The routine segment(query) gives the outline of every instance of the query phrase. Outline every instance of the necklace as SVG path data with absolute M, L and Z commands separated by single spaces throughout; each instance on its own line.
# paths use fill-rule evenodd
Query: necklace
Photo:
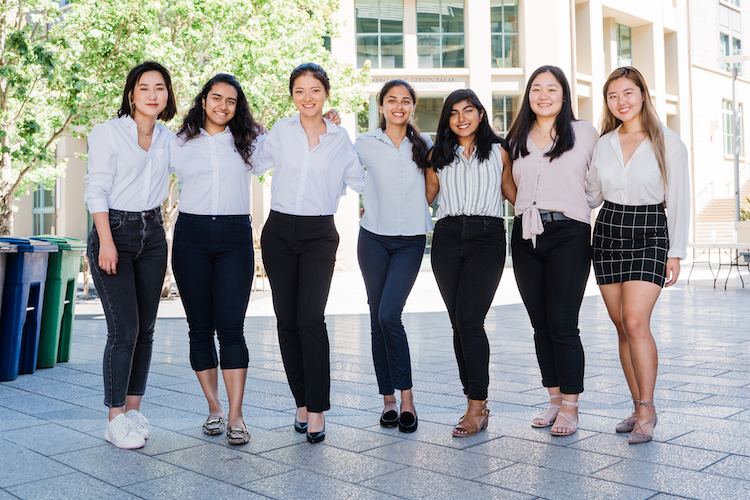
M 147 133 L 144 131 L 136 124 L 138 130 L 146 136 L 150 136 L 151 134 L 152 133 Z M 153 133 L 153 128 L 152 131 Z
M 637 144 L 639 142 L 643 139 L 643 137 L 639 138 L 636 138 L 631 135 L 626 131 L 623 128 L 623 132 L 632 140 Z M 643 131 L 639 131 L 636 133 L 640 133 L 645 135 Z
M 542 134 L 543 139 L 547 139 L 549 134 L 550 136 L 551 134 L 551 128 L 550 130 L 547 134 L 543 133 L 539 127 L 538 127 L 535 123 L 534 128 L 541 136 Z

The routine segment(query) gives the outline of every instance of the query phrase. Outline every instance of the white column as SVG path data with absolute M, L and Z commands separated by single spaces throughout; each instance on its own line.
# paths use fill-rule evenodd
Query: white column
M 469 86 L 477 95 L 489 114 L 491 112 L 492 104 L 491 79 L 491 67 L 490 0 L 466 0 L 465 32 L 466 48 L 466 64 L 470 69 Z

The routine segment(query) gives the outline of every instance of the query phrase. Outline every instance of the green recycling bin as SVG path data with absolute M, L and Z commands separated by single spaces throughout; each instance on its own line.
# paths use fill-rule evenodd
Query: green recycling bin
M 45 241 L 58 246 L 58 252 L 50 254 L 43 307 L 37 364 L 37 368 L 53 368 L 57 362 L 67 362 L 70 358 L 70 348 L 77 287 L 77 279 L 80 269 L 82 252 L 86 250 L 86 242 L 78 239 L 49 235 L 40 235 L 30 239 Z

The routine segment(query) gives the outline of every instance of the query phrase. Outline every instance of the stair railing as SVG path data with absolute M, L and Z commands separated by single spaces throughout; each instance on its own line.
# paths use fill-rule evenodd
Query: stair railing
M 701 212 L 708 204 L 714 197 L 714 182 L 712 181 L 707 185 L 696 195 L 695 208 L 695 213 L 697 214 Z

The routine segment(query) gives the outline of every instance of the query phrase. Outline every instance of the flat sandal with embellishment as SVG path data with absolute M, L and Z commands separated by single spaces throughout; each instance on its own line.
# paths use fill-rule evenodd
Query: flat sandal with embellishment
M 250 440 L 250 435 L 247 429 L 243 426 L 236 425 L 234 426 L 230 426 L 227 431 L 227 440 L 230 445 L 240 445 L 247 444 Z
M 225 431 L 225 418 L 220 416 L 209 416 L 202 426 L 203 432 L 208 435 L 222 435 Z
M 579 419 L 577 413 L 576 416 L 575 421 L 572 420 L 561 411 L 560 411 L 554 425 L 552 427 L 551 431 L 551 435 L 560 437 L 569 436 L 577 432 L 578 424 Z M 580 405 L 576 402 L 572 402 L 563 400 L 561 405 L 578 407 Z M 570 431 L 566 431 L 562 432 L 553 430 L 557 427 L 558 428 L 573 429 Z M 566 424 L 562 423 L 558 424 L 558 419 L 562 418 L 568 423 Z

